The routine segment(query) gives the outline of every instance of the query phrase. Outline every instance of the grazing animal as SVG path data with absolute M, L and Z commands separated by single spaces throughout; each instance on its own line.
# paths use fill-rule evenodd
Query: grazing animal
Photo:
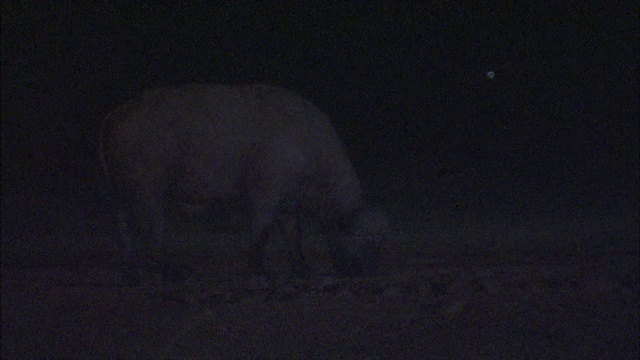
M 168 263 L 163 246 L 169 203 L 200 204 L 207 201 L 240 201 L 251 216 L 251 256 L 249 262 L 254 273 L 264 274 L 263 248 L 272 227 L 279 227 L 289 245 L 294 272 L 303 273 L 307 271 L 301 240 L 300 221 L 301 214 L 310 214 L 325 226 L 334 269 L 341 275 L 371 274 L 375 272 L 381 244 L 386 236 L 388 225 L 385 214 L 364 204 L 358 178 L 327 116 L 307 100 L 285 89 L 263 85 L 235 86 L 199 84 L 149 90 L 119 107 L 105 118 L 102 127 L 100 156 L 116 209 L 119 231 L 130 267 L 136 267 L 135 255 L 140 238 L 153 240 L 161 260 Z

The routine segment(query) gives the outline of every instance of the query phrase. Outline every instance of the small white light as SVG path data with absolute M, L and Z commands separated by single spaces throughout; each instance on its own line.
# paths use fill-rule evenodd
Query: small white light
M 486 74 L 487 78 L 489 79 L 493 79 L 495 77 L 495 73 L 492 71 L 488 71 Z

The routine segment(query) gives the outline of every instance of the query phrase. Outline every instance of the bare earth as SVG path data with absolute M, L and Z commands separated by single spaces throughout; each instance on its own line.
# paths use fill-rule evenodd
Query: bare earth
M 383 275 L 374 278 L 336 279 L 326 276 L 303 280 L 275 276 L 267 286 L 240 274 L 244 272 L 240 255 L 215 262 L 194 260 L 196 275 L 183 285 L 166 285 L 150 280 L 146 285 L 138 287 L 119 287 L 117 273 L 107 265 L 83 265 L 71 268 L 2 268 L 2 358 L 187 358 L 262 359 L 300 358 L 325 359 L 347 358 L 382 359 L 639 359 L 639 337 L 638 254 L 602 254 L 593 258 L 562 258 L 541 260 L 531 256 L 513 256 L 508 260 L 489 257 L 408 258 L 399 265 L 388 265 Z

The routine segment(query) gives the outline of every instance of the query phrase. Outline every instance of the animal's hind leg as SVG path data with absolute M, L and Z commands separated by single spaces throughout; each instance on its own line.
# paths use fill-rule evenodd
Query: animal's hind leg
M 161 193 L 157 193 L 146 202 L 147 206 L 145 210 L 149 226 L 148 231 L 153 243 L 150 244 L 151 250 L 152 271 L 160 273 L 163 281 L 178 282 L 184 281 L 188 277 L 189 269 L 178 261 L 172 255 L 166 240 L 167 226 L 167 220 L 164 195 Z
M 168 261 L 167 250 L 164 241 L 166 223 L 162 201 L 162 196 L 150 193 L 143 193 L 129 199 L 127 216 L 120 216 L 119 225 L 125 258 L 125 264 L 124 283 L 131 285 L 139 285 L 142 280 L 142 273 L 161 273 L 165 279 Z
M 162 262 L 164 258 L 162 244 L 162 238 L 164 231 L 163 219 L 154 211 L 150 201 L 146 198 L 143 202 L 139 199 L 131 199 L 126 213 L 120 212 L 118 216 L 118 227 L 122 244 L 122 251 L 124 259 L 124 269 L 123 280 L 124 284 L 133 286 L 140 285 L 144 274 L 158 267 Z
M 121 261 L 123 266 L 122 271 L 122 284 L 135 286 L 140 284 L 140 278 L 137 257 L 137 253 L 135 249 L 133 230 L 130 225 L 131 219 L 128 219 L 124 211 L 120 209 L 117 212 L 117 219 L 116 217 L 118 231 L 120 252 L 122 257 Z

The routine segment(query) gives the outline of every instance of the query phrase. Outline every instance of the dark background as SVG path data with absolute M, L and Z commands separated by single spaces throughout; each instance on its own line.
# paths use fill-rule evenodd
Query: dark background
M 241 1 L 161 5 L 139 2 L 124 6 L 95 3 L 4 1 L 2 5 L 2 232 L 3 260 L 20 262 L 101 251 L 98 245 L 111 230 L 105 188 L 96 154 L 100 123 L 109 111 L 146 88 L 190 82 L 233 83 L 268 83 L 289 88 L 308 98 L 329 115 L 342 138 L 369 196 L 387 208 L 395 229 L 421 245 L 460 250 L 482 248 L 493 252 L 506 247 L 530 251 L 599 251 L 609 249 L 638 252 L 639 19 L 637 2 L 615 2 L 591 6 L 578 2 L 541 3 L 485 8 L 446 1 L 419 5 L 414 2 L 363 6 L 339 4 L 280 6 Z

